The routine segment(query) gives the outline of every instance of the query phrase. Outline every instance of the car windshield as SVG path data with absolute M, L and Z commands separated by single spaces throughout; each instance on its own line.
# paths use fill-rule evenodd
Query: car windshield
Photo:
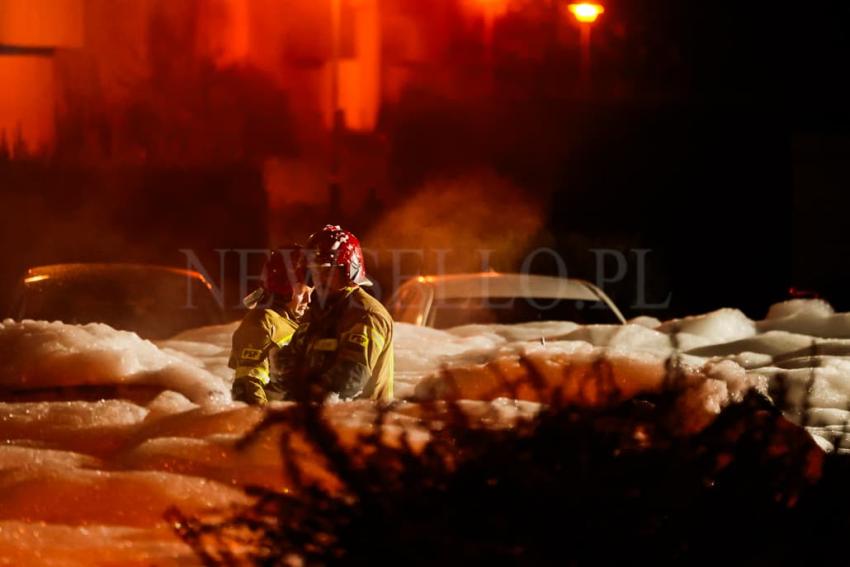
M 147 339 L 165 339 L 187 329 L 221 322 L 221 312 L 210 290 L 198 279 L 177 273 L 153 271 L 123 272 L 107 273 L 97 272 L 58 276 L 27 284 L 18 304 L 17 315 L 22 319 L 58 320 L 70 324 L 105 323 L 117 329 L 133 331 Z
M 469 324 L 512 324 L 539 321 L 571 321 L 581 324 L 619 324 L 620 322 L 612 310 L 603 303 L 568 299 L 536 298 L 518 297 L 514 298 L 464 298 L 442 299 L 435 303 L 432 309 L 431 326 L 442 329 Z

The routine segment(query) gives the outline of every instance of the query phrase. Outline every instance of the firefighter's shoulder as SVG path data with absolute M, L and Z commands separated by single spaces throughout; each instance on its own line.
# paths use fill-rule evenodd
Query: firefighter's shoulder
M 267 320 L 267 316 L 264 309 L 250 309 L 245 313 L 239 326 L 240 329 L 246 329 L 264 327 Z
M 381 320 L 391 325 L 392 319 L 385 307 L 379 301 L 369 294 L 363 289 L 358 287 L 351 296 L 351 306 L 368 317 Z
M 248 311 L 244 317 L 240 326 L 250 328 L 261 328 L 267 332 L 273 333 L 277 330 L 289 330 L 293 331 L 297 328 L 297 324 L 285 316 L 272 309 L 255 308 Z
M 271 335 L 274 342 L 280 344 L 289 342 L 292 336 L 298 330 L 298 324 L 285 314 L 283 314 L 271 309 L 264 309 L 263 326 Z

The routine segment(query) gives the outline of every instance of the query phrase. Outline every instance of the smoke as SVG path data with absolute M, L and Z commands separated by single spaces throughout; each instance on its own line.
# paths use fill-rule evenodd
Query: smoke
M 425 183 L 409 200 L 386 215 L 365 239 L 370 249 L 376 248 L 385 252 L 406 250 L 421 255 L 420 269 L 425 272 L 452 271 L 476 271 L 488 268 L 512 269 L 541 229 L 544 219 L 542 199 L 531 197 L 520 188 L 489 170 L 481 170 Z

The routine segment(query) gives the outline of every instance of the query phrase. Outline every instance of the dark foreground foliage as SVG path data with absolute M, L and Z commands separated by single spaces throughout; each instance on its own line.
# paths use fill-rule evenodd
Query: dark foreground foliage
M 604 410 L 550 409 L 507 430 L 488 430 L 470 422 L 458 405 L 433 406 L 440 419 L 423 420 L 433 439 L 424 451 L 387 447 L 374 436 L 363 438 L 355 454 L 341 450 L 333 430 L 322 420 L 319 406 L 302 404 L 268 415 L 260 430 L 280 421 L 307 436 L 346 488 L 333 495 L 299 480 L 297 467 L 289 471 L 297 488 L 284 494 L 255 489 L 256 505 L 216 517 L 188 518 L 175 511 L 170 515 L 178 532 L 208 565 L 233 564 L 403 564 L 407 565 L 504 564 L 537 565 L 679 564 L 792 565 L 829 557 L 840 563 L 850 510 L 850 463 L 845 457 L 825 457 L 804 430 L 787 422 L 769 401 L 753 393 L 741 403 L 727 408 L 709 428 L 690 438 L 676 437 L 662 425 L 669 401 L 662 398 L 632 400 Z M 288 440 L 284 434 L 282 450 L 286 455 Z

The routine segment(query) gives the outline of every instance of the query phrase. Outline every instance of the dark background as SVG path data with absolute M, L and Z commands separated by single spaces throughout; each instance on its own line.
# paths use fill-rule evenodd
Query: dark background
M 331 222 L 342 222 L 368 237 L 386 214 L 403 205 L 424 183 L 482 167 L 510 181 L 525 197 L 545 203 L 542 222 L 523 247 L 552 246 L 564 256 L 572 276 L 595 279 L 594 247 L 619 250 L 631 261 L 626 279 L 605 288 L 628 315 L 637 315 L 634 249 L 648 249 L 646 300 L 657 303 L 672 293 L 670 307 L 645 313 L 663 318 L 733 306 L 758 319 L 772 303 L 789 298 L 789 287 L 817 292 L 840 310 L 850 310 L 847 259 L 850 241 L 845 231 L 850 183 L 850 93 L 845 80 L 850 49 L 850 4 L 835 1 L 800 4 L 644 0 L 610 2 L 594 33 L 592 91 L 582 92 L 576 88 L 577 45 L 539 39 L 559 34 L 550 3 L 533 3 L 496 23 L 491 77 L 481 70 L 481 45 L 460 33 L 443 63 L 467 78 L 455 94 L 411 87 L 396 103 L 383 106 L 376 134 L 385 146 L 386 198 L 343 208 L 336 202 L 284 212 L 282 221 L 302 231 Z M 263 121 L 248 138 L 281 142 L 257 145 L 233 158 L 135 164 L 81 163 L 69 149 L 75 137 L 62 138 L 54 156 L 36 158 L 0 152 L 0 297 L 8 304 L 15 280 L 26 266 L 63 261 L 118 260 L 187 265 L 179 249 L 192 248 L 216 272 L 217 249 L 258 248 L 270 245 L 263 181 L 256 157 L 269 151 L 297 157 L 304 149 L 280 131 L 269 132 Z M 342 143 L 351 150 L 368 146 L 371 137 L 343 132 Z M 385 290 L 392 284 L 388 266 L 383 262 L 372 270 Z M 269 87 L 236 76 L 229 81 L 264 93 Z M 542 56 L 518 57 L 531 43 L 543 41 Z M 493 87 L 470 95 L 467 86 L 490 80 Z M 516 254 L 495 267 L 517 270 Z

